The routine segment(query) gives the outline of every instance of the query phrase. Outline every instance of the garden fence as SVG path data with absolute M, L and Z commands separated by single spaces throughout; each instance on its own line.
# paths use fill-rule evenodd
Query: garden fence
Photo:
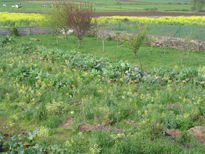
M 147 25 L 148 34 L 153 35 L 158 35 L 172 37 L 177 37 L 190 39 L 199 40 L 205 41 L 205 26 L 197 25 L 163 25 L 149 24 L 151 25 Z M 133 32 L 137 32 L 136 27 L 137 29 L 137 24 L 139 24 L 140 23 L 123 21 L 117 21 L 119 22 L 111 23 L 111 24 L 108 22 L 103 25 L 104 24 L 98 25 L 97 24 L 97 28 L 108 30 L 120 31 Z

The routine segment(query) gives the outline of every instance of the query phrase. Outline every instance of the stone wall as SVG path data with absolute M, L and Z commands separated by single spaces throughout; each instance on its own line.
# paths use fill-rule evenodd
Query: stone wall
M 171 37 L 161 36 L 157 36 L 147 35 L 147 39 L 155 40 L 151 42 L 151 45 L 154 46 L 158 47 L 162 47 L 177 49 L 183 49 L 195 51 L 200 51 L 205 52 L 205 41 L 196 40 L 192 40 L 180 38 Z
M 200 51 L 205 52 L 205 41 L 195 40 L 188 40 L 181 38 L 169 37 L 163 36 L 147 35 L 144 43 L 149 45 L 159 47 L 163 47 L 177 49 L 185 49 L 195 51 Z M 123 32 L 109 31 L 105 31 L 107 32 L 103 32 L 110 35 L 112 39 L 117 40 L 117 39 L 120 40 L 120 38 L 115 36 L 117 35 L 115 34 L 119 35 L 123 35 Z M 130 33 L 127 33 L 128 36 L 132 36 L 134 34 Z M 100 37 L 99 35 L 98 37 Z
M 43 28 L 31 27 L 17 27 L 20 37 L 22 35 L 35 34 L 39 34 L 37 33 L 41 32 L 41 34 L 47 34 L 51 33 L 51 29 L 49 28 L 45 28 L 41 27 Z M 10 30 L 13 28 L 0 28 L 0 36 L 10 35 Z

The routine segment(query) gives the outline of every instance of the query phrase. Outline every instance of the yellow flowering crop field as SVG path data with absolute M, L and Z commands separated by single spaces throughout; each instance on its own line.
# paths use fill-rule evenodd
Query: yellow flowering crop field
M 43 20 L 44 18 L 45 17 L 41 14 L 29 13 L 12 13 L 4 12 L 0 12 L 0 26 L 1 28 L 5 28 L 14 26 L 18 27 L 35 26 L 36 24 L 37 23 Z
M 109 16 L 105 17 L 101 17 L 97 18 L 98 25 L 99 24 L 103 24 L 108 22 L 113 24 L 118 22 L 120 21 L 124 21 L 126 20 L 130 22 L 138 22 L 144 24 L 164 25 L 205 25 L 205 17 L 203 16 L 193 16 L 187 17 L 183 16 L 175 17 L 139 17 L 119 16 Z M 0 12 L 0 27 L 4 28 L 9 27 L 15 26 L 18 27 L 31 26 L 35 26 L 36 24 L 46 18 L 42 14 L 26 13 L 16 13 Z M 93 21 L 94 23 L 94 18 Z
M 99 17 L 97 20 L 99 24 L 102 24 L 108 22 L 115 23 L 119 21 L 122 21 L 126 19 L 127 21 L 134 22 L 138 22 L 144 24 L 164 25 L 205 25 L 205 17 L 203 16 L 193 16 L 187 17 L 183 16 L 173 17 L 138 17 L 120 16 L 116 16 L 108 17 L 104 16 L 106 17 Z

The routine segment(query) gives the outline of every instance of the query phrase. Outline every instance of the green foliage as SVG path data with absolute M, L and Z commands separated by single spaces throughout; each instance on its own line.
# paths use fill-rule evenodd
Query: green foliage
M 191 137 L 192 137 L 194 136 L 189 133 L 190 132 L 185 131 L 182 131 L 179 136 L 177 136 L 176 140 L 181 143 L 189 143 L 191 141 Z
M 145 11 L 157 11 L 159 9 L 155 7 L 156 8 L 144 8 Z
M 130 36 L 124 32 L 124 36 L 118 36 L 122 38 L 124 42 L 128 44 L 130 49 L 134 52 L 134 57 L 136 57 L 136 53 L 139 49 L 146 36 L 147 32 L 147 26 L 143 27 L 142 26 L 141 24 L 138 24 L 137 33 L 134 33 L 133 36 Z
M 14 25 L 10 31 L 11 36 L 18 36 L 19 34 L 18 30 Z
M 3 47 L 8 44 L 13 43 L 15 43 L 14 38 L 12 36 L 8 35 L 6 36 L 2 39 L 1 40 L 0 45 Z
M 1 133 L 0 136 L 0 147 L 2 143 L 4 139 L 4 138 Z
M 205 5 L 205 1 L 203 0 L 190 0 L 192 5 L 192 6 L 191 10 L 194 11 L 200 12 Z
M 14 136 L 12 137 L 8 137 L 9 141 L 7 141 L 1 140 L 5 142 L 3 142 L 3 147 L 5 152 L 3 153 L 7 154 L 8 152 L 8 154 L 12 153 L 25 154 L 35 153 L 40 154 L 44 152 L 57 153 L 65 152 L 68 150 L 64 148 L 63 149 L 61 145 L 57 144 L 53 144 L 51 145 L 47 142 L 42 142 L 38 140 L 37 139 L 37 130 L 32 131 L 34 132 L 27 132 L 27 136 L 22 135 L 24 134 L 19 134 L 18 137 Z

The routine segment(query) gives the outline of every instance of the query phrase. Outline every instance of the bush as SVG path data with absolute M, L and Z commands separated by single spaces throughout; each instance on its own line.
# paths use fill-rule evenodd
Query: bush
M 145 11 L 157 11 L 159 9 L 157 8 L 144 8 Z
M 18 30 L 14 25 L 10 31 L 11 36 L 15 36 L 13 35 L 18 36 L 19 35 Z
M 106 39 L 107 41 L 111 41 L 112 39 L 111 35 L 109 35 Z

